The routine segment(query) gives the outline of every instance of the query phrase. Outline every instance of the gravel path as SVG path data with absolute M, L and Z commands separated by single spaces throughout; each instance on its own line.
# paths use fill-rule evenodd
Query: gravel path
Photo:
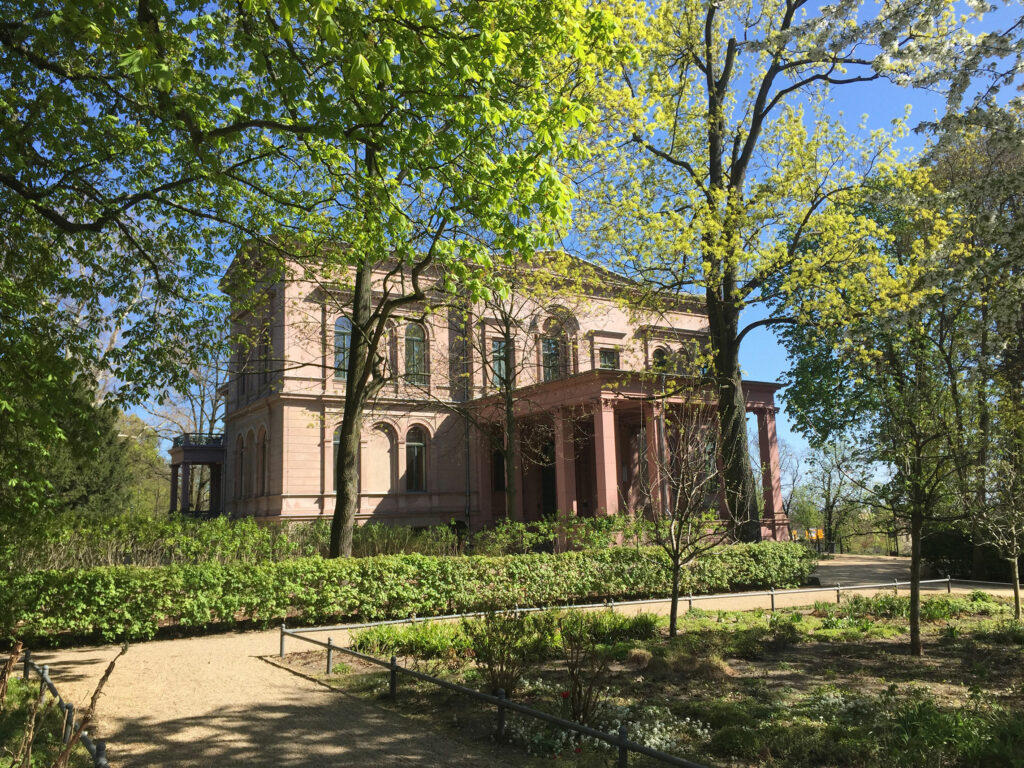
M 139 768 L 143 766 L 216 766 L 233 765 L 313 768 L 358 763 L 362 766 L 444 766 L 515 765 L 502 753 L 485 745 L 461 743 L 366 701 L 339 693 L 275 666 L 259 658 L 277 650 L 279 633 L 272 630 L 134 644 L 120 661 L 102 696 L 94 735 L 108 739 L 108 756 L 116 768 Z M 39 654 L 39 662 L 50 664 L 51 676 L 63 694 L 77 702 L 87 700 L 95 681 L 118 649 L 111 646 Z
M 279 637 L 277 630 L 148 642 L 133 645 L 119 663 L 102 696 L 93 735 L 108 739 L 108 753 L 115 768 L 242 765 L 271 768 L 335 766 L 357 762 L 366 768 L 397 765 L 446 766 L 515 766 L 514 754 L 477 743 L 470 743 L 416 723 L 367 701 L 342 694 L 280 668 L 261 658 L 277 654 Z M 98 678 L 118 649 L 111 646 L 63 650 L 36 654 L 37 662 L 50 665 L 51 675 L 64 696 L 77 704 L 85 704 Z M 908 578 L 909 564 L 905 559 L 839 556 L 820 565 L 817 575 L 822 584 L 880 582 Z M 769 607 L 767 597 L 703 600 L 695 604 L 706 609 L 740 610 Z M 775 602 L 780 607 L 810 604 L 815 595 L 778 593 Z M 668 612 L 667 601 L 623 610 Z M 288 639 L 288 650 L 311 649 L 309 645 Z M 332 632 L 334 642 L 346 642 L 342 632 Z

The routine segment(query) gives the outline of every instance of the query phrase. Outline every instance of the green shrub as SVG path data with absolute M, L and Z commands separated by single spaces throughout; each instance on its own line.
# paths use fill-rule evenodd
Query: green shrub
M 823 618 L 823 628 L 833 628 L 852 625 L 842 621 L 848 619 L 880 618 L 889 619 L 909 619 L 910 596 L 883 595 L 871 596 L 853 595 L 839 605 L 821 602 L 814 603 L 814 613 Z M 926 597 L 921 600 L 921 618 L 925 621 L 935 621 L 946 620 L 966 615 L 993 615 L 1007 612 L 1007 607 L 995 601 L 991 596 L 978 597 L 973 593 L 967 597 L 953 596 L 936 596 Z
M 463 621 L 462 627 L 469 640 L 474 657 L 492 693 L 502 690 L 509 698 L 519 686 L 526 672 L 541 663 L 549 654 L 555 642 L 556 615 L 552 612 L 526 613 L 507 609 L 489 610 L 481 619 Z
M 5 636 L 16 634 L 31 643 L 92 640 L 109 642 L 152 638 L 160 626 L 200 628 L 215 624 L 230 628 L 242 622 L 265 624 L 283 620 L 312 624 L 346 620 L 377 620 L 471 612 L 492 605 L 561 605 L 569 602 L 634 599 L 665 596 L 669 589 L 668 558 L 661 549 L 619 547 L 601 550 L 499 557 L 435 557 L 403 555 L 327 560 L 317 557 L 266 563 L 213 563 L 156 567 L 118 566 L 78 570 L 48 570 L 0 577 L 0 633 Z M 739 583 L 749 587 L 751 577 L 763 578 L 762 587 L 799 583 L 814 564 L 800 545 L 772 543 L 727 546 L 704 555 L 686 574 L 688 587 L 696 593 L 728 590 Z
M 427 621 L 406 625 L 384 625 L 365 629 L 352 634 L 351 646 L 356 650 L 382 658 L 394 655 L 412 656 L 423 659 L 447 659 L 453 656 L 464 657 L 471 648 L 471 642 L 460 623 Z
M 214 562 L 225 564 L 276 562 L 328 553 L 330 519 L 258 524 L 253 518 L 200 520 L 180 515 L 157 517 L 138 515 L 92 515 L 76 514 L 38 524 L 20 524 L 16 529 L 0 527 L 0 570 L 23 571 L 124 565 L 152 566 Z M 626 516 L 616 516 L 524 523 L 504 520 L 494 527 L 471 534 L 460 533 L 453 524 L 419 528 L 370 522 L 353 530 L 353 557 L 417 553 L 432 556 L 471 554 L 494 556 L 553 551 L 560 534 L 565 535 L 571 549 L 605 548 L 620 543 L 635 546 L 650 542 L 649 523 Z

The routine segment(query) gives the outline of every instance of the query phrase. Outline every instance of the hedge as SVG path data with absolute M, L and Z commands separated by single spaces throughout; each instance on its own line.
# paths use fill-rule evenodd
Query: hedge
M 391 555 L 368 558 L 327 560 L 316 557 L 264 564 L 218 563 L 156 567 L 115 566 L 82 570 L 40 571 L 0 578 L 0 631 L 37 645 L 76 641 L 111 642 L 152 638 L 160 627 L 172 626 L 189 629 L 230 628 L 246 623 L 267 624 L 287 619 L 290 623 L 316 624 L 352 620 L 376 620 L 474 611 L 496 604 L 553 605 L 609 598 L 619 600 L 666 596 L 670 588 L 668 558 L 659 548 L 623 548 L 496 557 L 432 557 L 420 555 Z M 813 554 L 797 544 L 767 543 L 725 546 L 705 555 L 685 572 L 682 592 L 709 593 L 740 589 L 799 586 L 813 568 Z

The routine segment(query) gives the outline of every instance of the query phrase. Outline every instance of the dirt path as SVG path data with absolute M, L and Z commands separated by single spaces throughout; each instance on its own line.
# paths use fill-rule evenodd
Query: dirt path
M 242 765 L 271 768 L 335 766 L 357 762 L 363 767 L 402 765 L 442 766 L 515 765 L 514 755 L 481 744 L 462 742 L 448 734 L 418 724 L 364 700 L 340 694 L 260 659 L 278 653 L 279 633 L 273 630 L 141 643 L 131 647 L 119 663 L 100 700 L 95 736 L 108 739 L 108 753 L 115 768 Z M 83 705 L 117 648 L 109 646 L 64 650 L 37 654 L 37 662 L 50 665 L 52 677 L 66 698 Z M 907 578 L 909 565 L 902 559 L 841 556 L 822 563 L 816 574 L 823 584 L 881 582 Z M 769 607 L 768 597 L 712 598 L 695 602 L 695 606 L 711 610 L 744 610 Z M 780 592 L 776 596 L 777 607 L 808 605 L 816 599 L 834 599 L 830 592 L 819 596 Z M 667 601 L 622 610 L 668 613 Z M 288 639 L 288 651 L 311 649 L 296 639 Z M 345 633 L 332 631 L 334 642 L 345 643 Z
M 486 745 L 460 743 L 371 703 L 335 692 L 270 664 L 258 657 L 276 652 L 279 634 L 272 631 L 150 642 L 132 646 L 118 664 L 99 704 L 99 722 L 93 734 L 108 739 L 108 756 L 115 768 L 140 768 L 144 766 L 217 766 L 240 765 L 272 768 L 334 766 L 357 763 L 365 767 L 413 765 L 428 766 L 513 766 L 507 755 Z M 86 700 L 95 681 L 118 649 L 103 647 L 38 654 L 38 661 L 49 664 L 52 678 L 65 695 L 77 702 Z

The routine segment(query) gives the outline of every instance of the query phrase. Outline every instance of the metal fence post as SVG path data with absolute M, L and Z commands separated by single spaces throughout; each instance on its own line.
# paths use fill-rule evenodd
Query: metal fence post
M 499 742 L 504 740 L 505 736 L 506 718 L 506 709 L 503 703 L 506 697 L 504 689 L 498 689 L 497 694 L 502 703 L 499 703 L 497 709 L 497 728 L 496 737 Z
M 617 764 L 618 768 L 627 768 L 629 751 L 626 745 L 627 737 L 627 728 L 625 724 L 620 725 L 618 730 L 619 742 L 619 751 Z
M 43 665 L 40 681 L 40 689 L 39 698 L 40 702 L 44 701 L 47 688 L 46 682 L 48 677 L 48 665 Z
M 393 654 L 390 661 L 389 695 L 393 699 L 395 699 L 397 694 L 397 657 Z
M 688 611 L 692 611 L 693 607 L 693 597 L 692 593 L 691 593 L 688 598 Z
M 775 598 L 775 591 L 773 585 L 770 589 L 771 603 L 771 612 L 775 612 L 776 607 Z
M 64 728 L 62 736 L 62 743 L 66 745 L 70 742 L 71 736 L 74 726 L 74 717 L 75 709 L 73 704 L 68 703 L 65 710 L 65 719 Z
M 837 604 L 840 604 L 841 600 L 841 586 L 838 582 L 836 588 L 836 598 Z
M 280 650 L 279 652 L 280 658 L 283 658 L 285 654 L 285 646 L 286 626 L 284 622 L 282 622 L 280 628 Z
M 23 678 L 25 681 L 29 680 L 30 675 L 31 663 L 31 651 L 26 649 L 24 656 Z
M 332 638 L 328 636 L 327 643 L 327 673 L 328 675 L 332 674 L 333 666 L 333 653 Z
M 898 580 L 894 578 L 894 595 L 898 595 Z
M 951 594 L 951 577 L 947 575 L 947 594 Z

